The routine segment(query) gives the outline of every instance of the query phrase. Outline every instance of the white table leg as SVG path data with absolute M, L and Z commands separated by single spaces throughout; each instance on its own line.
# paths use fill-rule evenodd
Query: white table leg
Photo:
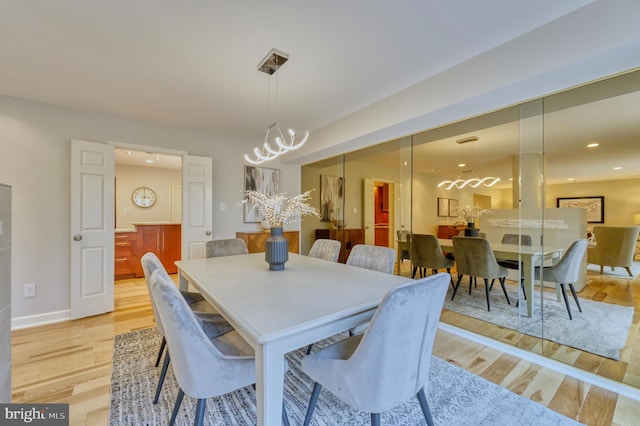
M 179 272 L 179 289 L 184 291 L 188 291 L 188 281 L 182 274 L 179 269 L 178 274 Z
M 257 416 L 258 426 L 276 426 L 282 424 L 282 415 L 284 368 L 284 353 L 273 348 L 268 345 L 259 345 L 255 348 L 256 364 L 256 386 Z

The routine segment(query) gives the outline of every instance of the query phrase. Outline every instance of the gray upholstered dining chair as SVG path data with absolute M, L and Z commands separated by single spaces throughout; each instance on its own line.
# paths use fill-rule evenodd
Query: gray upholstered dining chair
M 554 282 L 560 287 L 564 300 L 570 321 L 572 319 L 572 315 L 565 288 L 565 284 L 568 284 L 579 311 L 582 312 L 581 308 L 573 283 L 578 281 L 586 252 L 587 248 L 587 239 L 580 239 L 573 242 L 566 251 L 562 257 L 555 265 L 542 268 L 542 275 L 539 268 L 535 268 L 535 278 L 538 279 L 542 278 L 543 281 Z
M 301 364 L 302 371 L 315 381 L 304 424 L 309 425 L 322 386 L 355 409 L 371 413 L 371 425 L 378 425 L 381 412 L 389 410 L 417 396 L 428 425 L 434 425 L 426 397 L 429 377 L 429 370 L 436 330 L 448 286 L 449 276 L 441 273 L 404 284 L 389 291 L 377 309 L 365 333 L 342 340 L 303 358 Z
M 358 244 L 352 248 L 346 263 L 347 265 L 359 267 L 385 273 L 393 273 L 395 258 L 395 250 L 388 247 L 376 246 L 362 244 Z M 355 326 L 349 330 L 350 336 L 364 331 L 368 325 L 368 322 Z M 305 353 L 310 354 L 313 344 L 309 344 Z
M 239 238 L 230 238 L 228 239 L 224 239 L 207 241 L 206 246 L 206 258 L 235 255 L 245 254 L 249 254 L 245 241 Z
M 325 239 L 317 239 L 312 246 L 308 254 L 308 256 L 322 259 L 334 262 L 337 262 L 339 257 L 341 246 L 341 242 L 337 240 Z
M 217 314 L 211 305 L 206 302 L 201 294 L 178 290 L 189 307 L 196 315 L 197 320 L 206 335 L 210 338 L 216 337 L 234 329 L 221 315 Z M 162 339 L 155 365 L 157 368 L 161 359 L 166 347 L 166 341 L 165 332 L 156 305 L 151 289 L 150 277 L 156 271 L 168 280 L 172 281 L 158 257 L 153 252 L 148 252 L 141 258 L 141 262 L 150 298 L 155 321 L 158 332 L 162 335 Z M 158 400 L 170 361 L 170 357 L 167 350 L 164 360 L 153 401 L 155 405 Z
M 476 278 L 483 278 L 485 283 L 485 289 L 488 311 L 490 311 L 490 291 L 494 281 L 498 278 L 508 304 L 510 304 L 509 298 L 505 286 L 505 279 L 508 273 L 507 269 L 499 265 L 491 248 L 489 241 L 485 238 L 456 236 L 452 238 L 456 262 L 458 277 L 456 285 L 453 292 L 451 300 L 454 299 L 464 275 L 469 275 L 469 294 L 471 294 L 472 288 L 472 281 Z M 488 280 L 491 279 L 491 287 Z
M 170 278 L 166 277 L 158 270 L 151 275 L 151 290 L 165 333 L 168 347 L 173 360 L 172 365 L 175 376 L 180 388 L 176 400 L 169 424 L 174 425 L 183 398 L 185 394 L 198 399 L 194 424 L 199 425 L 203 424 L 207 398 L 219 396 L 255 383 L 255 354 L 252 347 L 234 330 L 212 339 L 203 331 L 195 315 L 181 296 L 177 288 Z M 289 424 L 283 404 L 283 423 Z
M 362 244 L 358 244 L 353 247 L 346 262 L 347 265 L 355 266 L 363 268 L 392 274 L 394 269 L 395 257 L 395 250 L 389 247 L 377 246 Z
M 453 260 L 446 258 L 435 235 L 427 234 L 413 234 L 413 242 L 411 250 L 413 266 L 412 277 L 414 279 L 419 267 L 423 278 L 425 269 L 431 269 L 433 274 L 437 273 L 439 269 L 446 269 L 447 273 L 451 274 L 451 269 L 454 264 Z M 451 285 L 454 286 L 453 280 L 451 277 Z

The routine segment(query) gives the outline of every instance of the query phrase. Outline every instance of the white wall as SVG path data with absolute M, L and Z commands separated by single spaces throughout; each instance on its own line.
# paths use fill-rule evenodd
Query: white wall
M 132 229 L 135 222 L 172 222 L 172 208 L 174 203 L 181 207 L 181 199 L 173 200 L 171 188 L 172 182 L 181 185 L 182 171 L 171 169 L 151 167 L 144 167 L 121 165 L 116 165 L 115 171 L 116 179 L 116 229 Z M 143 208 L 135 205 L 132 200 L 132 192 L 137 188 L 142 186 L 149 187 L 157 194 L 156 202 L 151 207 Z
M 136 121 L 0 96 L 0 182 L 13 186 L 12 315 L 13 319 L 42 314 L 41 319 L 64 318 L 69 308 L 70 256 L 70 141 L 75 138 L 98 142 L 113 141 L 186 151 L 192 154 L 213 157 L 213 238 L 233 237 L 238 230 L 259 230 L 258 224 L 243 224 L 242 209 L 235 206 L 240 200 L 243 187 L 243 155 L 264 138 L 258 134 L 255 141 L 245 141 L 196 130 Z M 300 171 L 298 166 L 282 165 L 278 158 L 268 166 L 281 169 L 281 190 L 296 194 L 300 188 Z M 23 285 L 27 283 L 37 283 L 37 297 L 23 299 Z M 220 203 L 225 203 L 225 211 L 220 210 Z

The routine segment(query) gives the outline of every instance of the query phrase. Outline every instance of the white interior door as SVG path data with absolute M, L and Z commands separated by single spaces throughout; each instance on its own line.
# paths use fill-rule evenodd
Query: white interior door
M 370 245 L 375 245 L 375 217 L 374 180 L 370 178 L 364 178 L 363 183 L 364 204 L 363 209 L 363 218 L 365 234 L 365 244 Z
M 188 259 L 201 258 L 205 257 L 205 245 L 212 237 L 212 159 L 208 157 L 192 156 L 184 155 L 183 160 L 183 180 L 182 184 L 183 192 L 182 248 L 182 259 Z
M 115 182 L 114 159 L 114 149 L 112 145 L 76 140 L 71 140 L 71 220 L 70 253 L 71 260 L 70 311 L 71 318 L 75 319 L 113 311 L 114 305 L 114 211 L 113 207 Z

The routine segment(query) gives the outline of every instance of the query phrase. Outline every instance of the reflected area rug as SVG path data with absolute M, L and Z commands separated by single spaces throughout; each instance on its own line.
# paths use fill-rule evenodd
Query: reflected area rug
M 578 423 L 543 406 L 433 356 L 431 366 L 428 399 L 436 425 L 577 425 Z M 169 371 L 157 405 L 153 405 L 152 401 L 160 370 L 153 366 L 161 338 L 154 327 L 116 336 L 114 342 L 113 368 L 111 383 L 110 425 L 164 425 L 168 423 L 178 388 L 172 371 Z M 204 425 L 256 425 L 255 391 L 250 386 L 220 397 L 208 399 Z M 285 376 L 284 399 L 291 425 L 302 425 L 313 383 L 299 368 L 304 348 L 286 355 L 291 367 Z M 316 426 L 361 425 L 370 425 L 370 414 L 354 410 L 326 391 L 322 390 L 311 424 Z M 426 425 L 417 399 L 413 399 L 381 415 L 381 425 Z M 185 396 L 176 424 L 192 425 L 195 409 L 195 399 Z M 335 337 L 314 344 L 316 350 L 330 343 Z
M 634 315 L 634 308 L 581 299 L 582 314 L 579 312 L 569 290 L 567 289 L 573 320 L 569 319 L 564 301 L 557 301 L 555 292 L 544 292 L 542 305 L 538 292 L 534 305 L 534 314 L 531 318 L 525 317 L 518 318 L 518 309 L 515 305 L 518 297 L 516 285 L 507 283 L 507 292 L 512 305 L 508 305 L 501 288 L 497 280 L 490 294 L 491 312 L 487 311 L 486 298 L 483 280 L 478 279 L 478 287 L 472 289 L 471 295 L 468 294 L 468 278 L 464 277 L 454 300 L 450 301 L 453 290 L 450 285 L 445 303 L 446 309 L 524 333 L 531 336 L 540 337 L 557 343 L 616 360 L 620 360 L 620 350 L 625 346 Z M 544 321 L 541 321 L 542 310 L 544 314 Z

